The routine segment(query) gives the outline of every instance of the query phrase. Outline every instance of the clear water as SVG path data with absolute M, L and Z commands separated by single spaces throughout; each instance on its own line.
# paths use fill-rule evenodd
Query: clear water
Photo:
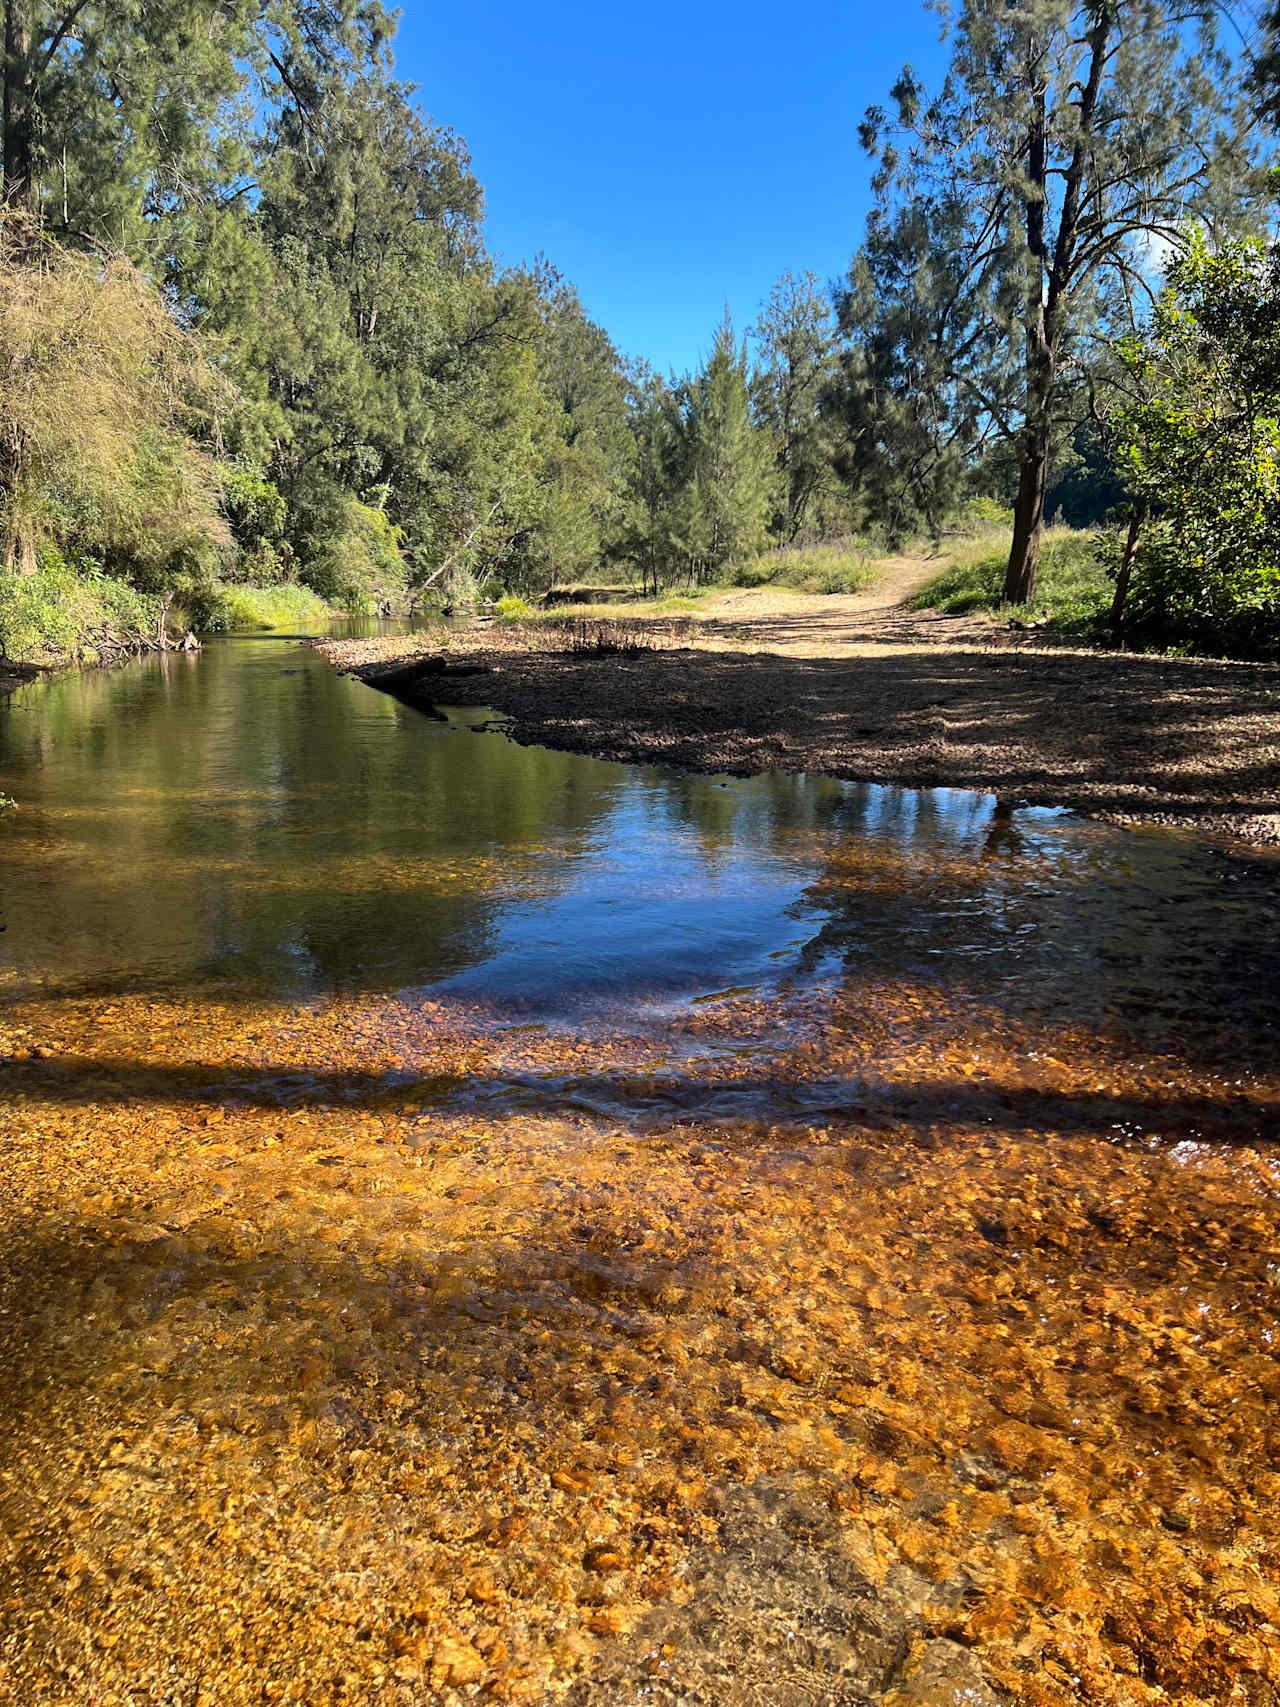
M 1274 924 L 1280 869 L 1184 835 L 1117 831 L 1062 812 L 1012 806 L 966 791 L 912 791 L 775 773 L 741 781 L 618 765 L 514 743 L 471 710 L 437 723 L 334 671 L 298 637 L 216 641 L 201 655 L 146 659 L 115 672 L 75 672 L 21 689 L 0 714 L 0 788 L 19 802 L 0 822 L 0 992 L 10 997 L 155 989 L 296 996 L 358 990 L 420 990 L 492 1003 L 512 1017 L 541 1021 L 607 1004 L 667 1004 L 803 978 L 905 975 L 1188 1045 L 1216 1036 L 1266 1049 L 1275 1035 L 1280 964 Z

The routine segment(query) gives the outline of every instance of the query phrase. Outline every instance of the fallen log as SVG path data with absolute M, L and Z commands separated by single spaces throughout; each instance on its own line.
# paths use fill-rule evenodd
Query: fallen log
M 434 656 L 415 660 L 409 664 L 378 672 L 356 672 L 366 684 L 389 694 L 403 703 L 437 720 L 447 721 L 446 715 L 438 710 L 436 701 L 449 699 L 449 683 L 463 679 L 491 673 L 491 666 L 480 664 L 451 665 L 445 657 Z

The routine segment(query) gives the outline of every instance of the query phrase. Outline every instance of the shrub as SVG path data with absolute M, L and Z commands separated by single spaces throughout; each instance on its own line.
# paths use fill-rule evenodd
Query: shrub
M 339 503 L 321 545 L 307 563 L 303 576 L 312 589 L 329 603 L 356 613 L 383 608 L 404 594 L 409 571 L 401 551 L 403 536 L 381 510 L 349 497 Z
M 0 574 L 0 655 L 13 662 L 35 659 L 57 659 L 77 656 L 108 639 L 119 644 L 155 636 L 161 619 L 162 601 L 104 573 L 93 560 L 81 558 L 69 562 L 53 547 L 45 546 L 36 568 L 29 574 Z
M 0 215 L 0 433 L 5 453 L 0 473 L 0 567 L 34 571 L 43 546 L 64 546 L 71 538 L 90 543 L 102 560 L 155 591 L 172 584 L 163 579 L 171 568 L 187 575 L 231 544 L 220 514 L 214 461 L 194 441 L 197 414 L 217 396 L 221 384 L 194 335 L 180 325 L 163 298 L 123 256 L 90 257 L 44 242 L 20 216 L 6 211 Z
M 1099 630 L 1105 622 L 1111 599 L 1111 584 L 1106 565 L 1106 553 L 1098 537 L 1065 529 L 1047 530 L 1040 558 L 1036 592 L 1030 606 L 1004 606 L 1003 592 L 1008 550 L 979 542 L 958 554 L 949 567 L 934 577 L 909 601 L 912 609 L 932 608 L 954 616 L 979 611 L 1001 612 L 1023 621 L 1039 621 L 1056 630 L 1086 634 Z
M 199 632 L 216 633 L 271 630 L 317 624 L 327 621 L 332 615 L 330 609 L 311 589 L 294 584 L 260 587 L 221 584 L 210 589 L 187 608 L 187 616 L 191 626 Z
M 874 579 L 874 562 L 862 542 L 854 539 L 803 547 L 782 548 L 746 559 L 730 570 L 727 584 L 749 588 L 773 586 L 817 594 L 856 592 L 864 588 Z

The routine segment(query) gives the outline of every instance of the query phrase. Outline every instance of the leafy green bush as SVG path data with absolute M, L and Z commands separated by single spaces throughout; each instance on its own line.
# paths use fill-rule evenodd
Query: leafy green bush
M 1113 591 L 1104 552 L 1096 536 L 1051 528 L 1046 534 L 1041 553 L 1035 596 L 1028 606 L 1005 606 L 1002 598 L 1008 549 L 985 546 L 963 555 L 931 580 L 909 601 L 911 608 L 938 610 L 954 616 L 989 610 L 1030 622 L 1041 622 L 1058 631 L 1090 633 L 1104 625 Z
M 249 584 L 260 586 L 284 577 L 287 564 L 280 547 L 287 517 L 286 503 L 279 490 L 256 469 L 234 464 L 224 469 L 222 481 L 222 506 L 240 553 L 237 576 Z
M 332 611 L 311 589 L 294 584 L 257 587 L 236 584 L 215 586 L 187 608 L 187 618 L 193 628 L 202 633 L 221 633 L 239 631 L 263 631 L 321 623 L 331 618 Z
M 0 221 L 0 438 L 6 449 L 0 476 L 0 565 L 36 574 L 44 548 L 76 542 L 91 547 L 103 563 L 150 591 L 171 591 L 230 547 L 230 534 L 219 512 L 216 462 L 196 437 L 209 406 L 226 388 L 204 345 L 180 320 L 164 297 L 123 255 L 81 254 L 47 241 L 10 209 Z M 18 595 L 26 613 L 10 620 L 35 623 L 40 632 L 66 631 L 36 615 L 39 594 Z
M 770 586 L 818 594 L 844 593 L 860 591 L 871 583 L 875 574 L 874 563 L 860 542 L 856 540 L 774 550 L 745 560 L 730 569 L 727 584 L 748 588 Z
M 137 637 L 151 638 L 156 633 L 161 615 L 161 601 L 105 574 L 92 559 L 67 559 L 50 545 L 42 550 L 36 569 L 30 573 L 0 575 L 0 655 L 11 661 L 54 660 L 81 655 L 105 639 L 126 643 Z
M 975 496 L 967 499 L 961 504 L 953 523 L 954 529 L 959 532 L 970 532 L 998 528 L 1013 528 L 1013 510 L 991 496 Z
M 383 608 L 404 594 L 409 570 L 402 553 L 403 536 L 382 511 L 350 497 L 340 503 L 321 544 L 304 569 L 304 579 L 324 601 L 356 613 Z
M 1220 654 L 1274 655 L 1280 648 L 1280 251 L 1256 239 L 1212 249 L 1199 239 L 1168 268 L 1169 289 L 1157 299 L 1144 334 L 1119 341 L 1115 349 L 1127 377 L 1124 399 L 1112 416 L 1119 466 L 1147 524 L 1138 536 L 1123 624 L 1126 637 Z
M 496 611 L 499 619 L 511 621 L 525 620 L 534 615 L 532 607 L 522 598 L 515 595 L 505 594 L 496 601 Z

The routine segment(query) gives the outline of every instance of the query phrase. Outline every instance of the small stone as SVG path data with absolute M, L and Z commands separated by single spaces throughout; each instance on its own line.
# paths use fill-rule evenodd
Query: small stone
M 989 1686 L 979 1662 L 969 1650 L 957 1643 L 944 1639 L 937 1639 L 927 1643 L 911 1668 L 905 1681 L 887 1697 L 885 1707 L 999 1707 L 998 1699 Z

